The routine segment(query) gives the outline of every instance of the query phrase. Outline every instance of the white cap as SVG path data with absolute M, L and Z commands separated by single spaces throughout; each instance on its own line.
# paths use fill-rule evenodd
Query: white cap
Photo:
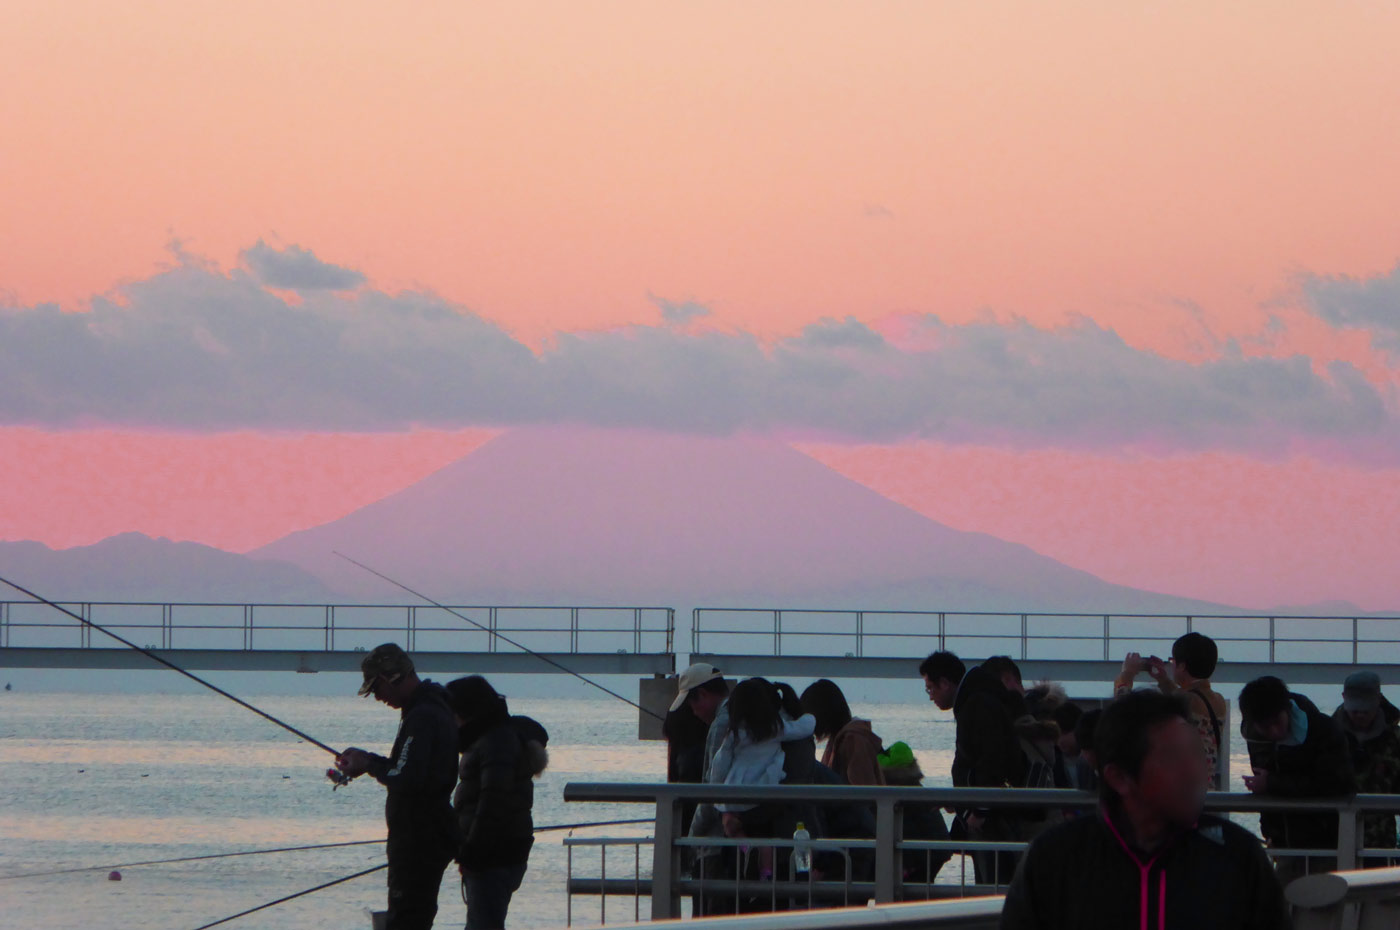
M 688 698 L 690 691 L 711 681 L 724 678 L 722 672 L 717 668 L 707 663 L 698 663 L 690 666 L 677 676 L 678 695 L 669 708 L 671 712 L 678 711 Z

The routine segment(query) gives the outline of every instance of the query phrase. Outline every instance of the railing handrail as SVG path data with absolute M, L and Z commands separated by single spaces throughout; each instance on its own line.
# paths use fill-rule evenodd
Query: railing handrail
M 914 787 L 827 785 L 710 785 L 679 783 L 602 783 L 568 782 L 563 793 L 565 802 L 650 803 L 677 803 L 683 801 L 720 802 L 789 802 L 795 800 L 830 803 L 878 802 L 951 804 L 984 807 L 1092 808 L 1099 804 L 1098 794 L 1068 789 Z M 1331 798 L 1294 799 L 1258 795 L 1250 793 L 1211 792 L 1206 795 L 1205 810 L 1250 813 L 1289 812 L 1332 812 L 1344 810 L 1400 814 L 1400 794 L 1361 794 Z
M 855 608 L 809 608 L 789 606 L 777 607 L 725 607 L 704 606 L 693 608 L 692 613 L 753 613 L 772 614 L 776 612 L 796 614 L 906 616 L 992 617 L 1015 618 L 1024 616 L 1071 619 L 1098 620 L 1104 617 L 1127 619 L 1273 620 L 1400 620 L 1400 614 L 1389 613 L 1313 614 L 1296 614 L 1265 611 L 1209 612 L 1182 612 L 1170 613 L 1115 611 L 969 610 Z
M 565 610 L 674 612 L 674 608 L 659 605 L 591 604 L 560 604 L 546 605 L 483 603 L 472 604 L 444 603 L 440 607 L 432 604 L 395 602 L 311 601 L 286 602 L 268 601 L 211 601 L 151 600 L 131 601 L 78 598 L 49 598 L 52 602 L 63 606 L 118 607 L 251 607 L 321 609 L 332 607 L 336 608 L 404 610 L 410 608 L 429 610 L 449 608 L 459 610 Z M 0 599 L 0 606 L 45 606 L 43 601 L 19 599 Z
M 960 898 L 934 902 L 916 902 L 874 905 L 858 908 L 837 908 L 704 918 L 703 925 L 708 930 L 865 930 L 869 928 L 914 928 L 932 926 L 943 928 L 982 928 L 1000 915 L 1003 904 L 1002 896 Z M 692 929 L 697 926 L 692 919 L 673 919 L 647 922 L 646 927 L 675 928 L 683 925 Z

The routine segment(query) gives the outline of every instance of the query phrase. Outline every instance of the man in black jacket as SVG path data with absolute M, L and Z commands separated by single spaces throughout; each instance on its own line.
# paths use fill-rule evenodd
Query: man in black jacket
M 951 652 L 934 652 L 920 666 L 926 692 L 939 709 L 952 711 L 956 722 L 955 751 L 951 774 L 954 787 L 1023 787 L 1026 760 L 1016 737 L 1009 703 L 1012 697 L 1000 680 L 977 666 L 967 671 L 959 658 Z M 1010 812 L 979 809 L 959 811 L 953 837 L 989 842 L 1018 840 L 1018 822 Z M 1006 884 L 1015 870 L 1016 854 L 1009 852 L 973 854 L 974 871 L 978 884 Z
M 1134 928 L 1138 930 L 1281 930 L 1290 924 L 1282 887 L 1259 841 L 1244 828 L 1202 812 L 1209 777 L 1206 753 L 1187 709 L 1178 698 L 1153 691 L 1134 691 L 1106 708 L 1094 735 L 1103 803 L 1098 815 L 1078 818 L 1046 832 L 1032 843 L 1006 895 L 1000 925 L 1003 930 L 1080 930 L 1084 928 Z
M 376 647 L 362 662 L 363 684 L 359 692 L 402 712 L 400 726 L 389 758 L 355 748 L 346 749 L 336 760 L 337 768 L 350 779 L 367 772 L 388 789 L 386 803 L 388 878 L 388 930 L 426 930 L 433 925 L 442 875 L 455 850 L 455 830 L 450 798 L 457 774 L 457 729 L 442 686 L 418 678 L 410 657 L 393 642 Z
M 1253 775 L 1244 778 L 1247 789 L 1257 794 L 1296 799 L 1345 797 L 1355 793 L 1350 753 L 1345 735 L 1333 719 L 1322 713 L 1306 696 L 1290 692 L 1286 684 L 1277 677 L 1265 676 L 1246 684 L 1238 699 L 1242 720 L 1241 731 L 1248 744 Z M 1261 816 L 1261 830 L 1271 846 L 1279 850 L 1336 848 L 1338 841 L 1338 815 L 1326 813 L 1266 813 Z M 1336 857 L 1281 857 L 1277 865 L 1284 880 L 1307 873 L 1335 870 Z

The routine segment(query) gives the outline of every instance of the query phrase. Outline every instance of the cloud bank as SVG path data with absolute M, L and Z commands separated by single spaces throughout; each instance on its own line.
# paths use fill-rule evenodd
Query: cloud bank
M 1224 449 L 1274 455 L 1308 444 L 1367 458 L 1400 459 L 1396 398 L 1348 364 L 1335 362 L 1319 373 L 1308 357 L 1247 357 L 1232 349 L 1205 363 L 1182 362 L 1129 346 L 1112 331 L 1084 318 L 1064 327 L 1043 328 L 1015 320 L 952 325 L 932 316 L 901 317 L 897 341 L 854 319 L 819 321 L 773 344 L 747 333 L 688 329 L 675 325 L 703 317 L 703 306 L 656 300 L 663 322 L 603 332 L 563 333 L 539 353 L 481 316 L 430 295 L 346 289 L 359 275 L 295 247 L 277 250 L 260 243 L 243 253 L 247 268 L 226 273 L 190 262 L 124 287 L 116 299 L 95 299 L 90 312 L 70 313 L 49 305 L 0 309 L 0 422 L 52 426 L 105 424 L 194 430 L 261 429 L 353 430 L 575 423 L 713 433 L 750 431 L 886 442 L 917 438 L 1079 448 Z M 296 288 L 302 300 L 290 303 L 267 288 Z
M 1303 290 L 1309 309 L 1318 317 L 1338 328 L 1369 330 L 1372 344 L 1394 356 L 1400 356 L 1400 263 L 1388 273 L 1368 278 L 1345 276 L 1308 276 L 1303 279 Z

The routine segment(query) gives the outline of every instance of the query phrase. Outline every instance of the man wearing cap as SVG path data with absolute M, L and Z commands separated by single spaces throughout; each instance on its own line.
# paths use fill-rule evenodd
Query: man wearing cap
M 340 772 L 351 779 L 367 772 L 387 788 L 386 802 L 388 878 L 388 909 L 386 927 L 390 930 L 425 930 L 433 925 L 441 878 L 456 849 L 455 820 L 450 799 L 457 777 L 457 727 L 443 687 L 418 677 L 410 658 L 397 644 L 387 643 L 375 648 L 362 662 L 363 684 L 358 691 L 402 712 L 400 725 L 390 756 L 385 757 L 357 748 L 346 749 L 335 761 Z
M 1357 671 L 1345 678 L 1342 705 L 1337 708 L 1334 718 L 1346 736 L 1352 760 L 1357 793 L 1396 794 L 1400 789 L 1400 711 L 1381 694 L 1379 675 L 1370 671 Z M 1396 820 L 1394 814 L 1373 813 L 1363 815 L 1362 822 L 1364 847 L 1371 849 L 1393 849 L 1397 847 Z M 1365 867 L 1385 867 L 1394 860 L 1366 859 L 1360 863 Z
M 677 695 L 669 710 L 677 713 L 684 706 L 699 720 L 709 726 L 703 745 L 699 784 L 707 783 L 712 763 L 729 729 L 728 702 L 728 686 L 721 671 L 709 663 L 698 663 L 690 666 L 677 676 Z M 712 804 L 699 804 L 691 823 L 690 835 L 694 836 L 721 835 L 718 813 Z

